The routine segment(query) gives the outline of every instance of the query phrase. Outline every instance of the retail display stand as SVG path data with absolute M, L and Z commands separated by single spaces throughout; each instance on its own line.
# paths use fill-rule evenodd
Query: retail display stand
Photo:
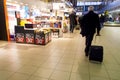
M 60 32 L 59 28 L 55 28 L 53 29 L 52 27 L 51 31 L 52 29 L 52 37 L 55 38 L 59 38 L 59 32 L 60 34 L 59 30 Z
M 16 42 L 19 43 L 35 44 L 40 45 L 45 45 L 51 41 L 51 30 L 49 30 L 45 29 L 41 31 L 41 30 L 36 28 L 32 29 L 33 27 L 29 27 L 29 29 L 27 24 L 27 27 L 21 26 L 15 26 L 15 32 Z M 32 26 L 36 26 L 33 24 L 29 24 L 29 26 L 34 25 Z
M 34 30 L 25 30 L 25 43 L 29 43 L 34 44 L 35 43 L 35 39 L 34 41 L 35 37 Z
M 16 42 L 19 43 L 25 43 L 25 37 L 24 26 L 15 26 L 15 34 Z
M 35 34 L 35 44 L 45 45 L 46 44 L 51 41 L 51 37 L 49 36 L 51 36 L 51 32 L 45 33 L 42 31 L 40 32 Z

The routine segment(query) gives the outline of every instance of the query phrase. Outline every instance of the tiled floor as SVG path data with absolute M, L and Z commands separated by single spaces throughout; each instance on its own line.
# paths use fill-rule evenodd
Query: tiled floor
M 79 33 L 79 31 L 76 31 L 72 34 L 68 33 L 63 35 L 63 38 L 55 38 L 48 44 L 44 46 L 39 45 L 25 44 L 21 44 L 13 42 L 0 41 L 0 80 L 120 80 L 120 32 L 120 27 L 104 27 L 101 32 L 101 36 L 97 37 L 96 36 L 96 41 L 94 38 L 93 44 L 103 45 L 104 47 L 104 59 L 102 64 L 90 62 L 86 56 L 85 58 L 84 51 L 84 39 Z

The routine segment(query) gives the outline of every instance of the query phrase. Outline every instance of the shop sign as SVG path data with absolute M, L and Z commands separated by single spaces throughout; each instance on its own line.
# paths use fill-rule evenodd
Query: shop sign
M 10 35 L 14 35 L 15 31 L 14 33 L 14 26 L 17 25 L 17 21 L 15 15 L 15 11 L 19 11 L 20 10 L 20 6 L 18 4 L 8 3 L 7 1 L 6 6 L 7 4 L 8 17 L 8 21 L 9 25 Z

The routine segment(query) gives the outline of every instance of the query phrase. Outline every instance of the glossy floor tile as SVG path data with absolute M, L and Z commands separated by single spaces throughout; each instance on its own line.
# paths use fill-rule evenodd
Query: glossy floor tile
M 89 61 L 88 57 L 85 57 L 84 51 L 85 45 L 85 38 L 83 37 L 79 34 L 80 30 L 75 30 L 74 33 L 64 33 L 62 38 L 53 38 L 51 42 L 44 46 L 42 45 L 24 44 L 12 42 L 2 41 L 0 41 L 0 80 L 120 80 L 120 59 L 119 61 L 120 55 L 119 53 L 120 49 L 119 45 L 120 43 L 120 36 L 119 38 L 120 32 L 120 27 L 103 27 L 101 31 L 101 36 L 94 37 L 92 44 L 95 45 L 102 45 L 104 48 L 104 56 L 103 63 L 98 63 Z

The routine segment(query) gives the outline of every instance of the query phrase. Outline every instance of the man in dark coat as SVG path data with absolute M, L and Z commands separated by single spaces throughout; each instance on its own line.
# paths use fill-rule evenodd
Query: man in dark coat
M 96 31 L 97 28 L 97 31 L 100 27 L 99 17 L 98 14 L 97 15 L 94 11 L 93 12 L 94 8 L 93 6 L 89 6 L 88 9 L 89 12 L 83 16 L 81 23 L 81 30 L 80 34 L 84 37 L 85 35 L 86 40 L 85 45 L 86 43 L 85 51 L 85 55 L 88 56 L 89 49 L 91 45 L 94 35 Z
M 73 33 L 74 28 L 77 24 L 77 22 L 76 17 L 77 17 L 74 11 L 71 11 L 73 12 L 69 15 L 70 23 L 70 32 Z

